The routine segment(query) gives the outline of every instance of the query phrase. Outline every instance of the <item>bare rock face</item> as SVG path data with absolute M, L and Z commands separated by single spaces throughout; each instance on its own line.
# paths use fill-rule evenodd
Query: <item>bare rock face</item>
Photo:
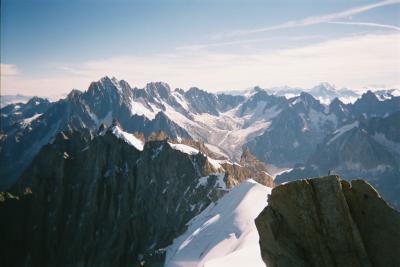
M 355 180 L 350 183 L 342 180 L 337 176 L 328 176 L 320 178 L 294 181 L 274 188 L 268 200 L 268 205 L 256 219 L 256 224 L 260 237 L 260 245 L 262 257 L 268 267 L 305 266 L 400 266 L 400 213 L 390 207 L 369 184 L 362 180 Z
M 258 160 L 251 154 L 249 150 L 245 150 L 241 157 L 239 164 L 233 164 L 227 163 L 221 164 L 226 172 L 226 181 L 228 188 L 231 188 L 250 177 L 259 183 L 269 187 L 274 187 L 274 182 L 272 176 L 268 175 L 268 170 L 266 164 Z

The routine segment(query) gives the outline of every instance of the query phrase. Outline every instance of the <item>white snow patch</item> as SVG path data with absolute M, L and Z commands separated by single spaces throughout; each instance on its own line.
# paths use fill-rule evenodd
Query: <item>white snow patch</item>
M 258 242 L 259 236 L 254 223 L 254 220 L 267 204 L 267 195 L 271 193 L 271 188 L 266 187 L 250 180 L 242 183 L 233 189 L 219 200 L 216 204 L 212 203 L 201 213 L 190 221 L 188 225 L 188 230 L 182 235 L 174 240 L 173 244 L 167 248 L 166 262 L 165 267 L 177 267 L 181 266 L 190 267 L 205 266 L 209 267 L 216 266 L 228 266 L 232 267 L 241 266 L 264 267 L 265 265 L 262 261 Z
M 222 168 L 221 164 L 220 166 L 220 161 L 213 159 L 209 157 L 207 157 L 208 162 L 213 166 L 213 168 L 217 170 Z
M 338 129 L 333 133 L 334 135 L 327 143 L 328 145 L 334 141 L 339 137 L 346 132 L 351 130 L 359 126 L 359 122 L 357 121 L 354 122 L 346 125 L 345 125 Z
M 283 96 L 287 99 L 293 98 L 294 97 L 299 96 L 299 94 L 291 93 L 285 93 Z
M 177 102 L 187 111 L 189 110 L 189 107 L 183 96 L 179 93 L 175 91 L 173 92 L 172 93 L 172 94 Z
M 295 105 L 302 102 L 302 99 L 299 97 L 297 97 L 292 103 L 292 105 Z
M 226 173 L 213 173 L 209 175 L 199 178 L 198 183 L 195 188 L 200 188 L 198 187 L 202 186 L 204 187 L 208 185 L 208 181 L 211 175 L 212 176 L 216 176 L 217 178 L 215 185 L 215 187 L 223 190 L 227 190 L 226 184 L 224 180 L 225 174 Z
M 28 125 L 33 121 L 40 117 L 43 114 L 41 113 L 37 114 L 36 114 L 31 117 L 27 118 L 24 119 L 21 123 L 24 127 Z
M 345 104 L 348 104 L 356 102 L 356 101 L 358 98 L 359 97 L 354 97 L 349 96 L 345 97 L 339 97 L 339 100 Z
M 217 181 L 216 182 L 217 188 L 224 189 L 222 190 L 227 190 L 225 180 L 224 182 L 225 173 L 219 173 L 214 175 L 218 176 L 217 177 Z
M 196 186 L 197 189 L 198 187 L 203 186 L 203 187 L 207 185 L 208 184 L 208 180 L 209 176 L 206 176 L 199 178 L 198 183 Z
M 152 120 L 154 119 L 156 115 L 160 110 L 158 109 L 153 105 L 148 104 L 144 98 L 140 97 L 139 98 L 133 99 L 131 102 L 131 114 L 134 115 L 144 116 L 149 119 Z
M 319 96 L 315 98 L 320 101 L 320 103 L 327 105 L 329 105 L 331 101 L 331 98 L 327 97 L 326 97 Z
M 199 153 L 199 150 L 196 149 L 190 146 L 182 144 L 178 144 L 168 143 L 172 149 L 178 150 L 184 153 L 191 155 L 195 155 Z
M 272 177 L 274 179 L 278 176 L 285 173 L 291 172 L 293 169 L 294 168 L 284 168 L 284 169 L 280 171 L 273 174 Z
M 143 151 L 144 143 L 144 142 L 139 139 L 132 134 L 125 132 L 117 126 L 114 126 L 112 130 L 112 133 L 117 137 L 124 140 L 127 143 L 133 146 L 140 151 Z

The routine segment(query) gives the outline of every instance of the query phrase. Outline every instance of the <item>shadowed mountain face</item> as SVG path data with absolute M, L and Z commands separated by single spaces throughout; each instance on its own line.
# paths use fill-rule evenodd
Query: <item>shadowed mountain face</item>
M 262 258 L 268 267 L 302 266 L 306 267 L 315 266 L 375 266 L 379 267 L 400 265 L 399 255 L 400 251 L 400 213 L 390 207 L 369 184 L 362 180 L 355 180 L 350 183 L 342 180 L 337 176 L 326 177 L 296 181 L 275 187 L 268 199 L 268 205 L 255 220 L 260 237 L 260 245 Z
M 97 134 L 85 129 L 64 131 L 58 134 L 50 144 L 44 146 L 23 174 L 14 188 L 14 196 L 8 193 L 2 193 L 0 201 L 0 216 L 7 219 L 1 221 L 0 233 L 2 237 L 0 260 L 0 266 L 93 266 L 139 266 L 142 261 L 151 266 L 163 266 L 163 249 L 185 230 L 187 222 L 214 201 L 227 192 L 228 188 L 250 177 L 258 177 L 257 171 L 265 173 L 266 169 L 260 168 L 258 161 L 243 160 L 249 165 L 243 170 L 238 166 L 228 168 L 232 163 L 226 160 L 217 161 L 187 145 L 175 143 L 159 137 L 145 143 L 133 135 L 126 133 L 115 122 L 113 128 L 102 128 Z M 270 177 L 268 183 L 273 184 Z

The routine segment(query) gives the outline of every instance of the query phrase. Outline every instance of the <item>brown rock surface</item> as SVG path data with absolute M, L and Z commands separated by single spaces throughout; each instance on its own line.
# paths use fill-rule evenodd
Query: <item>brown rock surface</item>
M 389 206 L 369 184 L 362 180 L 356 180 L 349 183 L 341 180 L 338 176 L 328 176 L 320 178 L 294 181 L 274 188 L 268 200 L 268 205 L 256 219 L 256 225 L 260 235 L 260 245 L 262 257 L 268 267 L 301 266 L 400 266 L 400 214 Z
M 245 150 L 242 155 L 239 164 L 234 164 L 226 163 L 222 164 L 223 167 L 226 173 L 226 181 L 228 188 L 232 188 L 239 183 L 250 178 L 253 179 L 259 183 L 269 187 L 274 187 L 274 182 L 272 176 L 268 175 L 268 170 L 266 164 L 258 160 L 251 154 L 249 150 Z

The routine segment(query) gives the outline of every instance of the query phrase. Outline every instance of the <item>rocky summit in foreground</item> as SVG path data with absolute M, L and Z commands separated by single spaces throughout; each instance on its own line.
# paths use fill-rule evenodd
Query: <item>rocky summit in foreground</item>
M 268 205 L 256 219 L 256 224 L 260 237 L 260 245 L 262 257 L 268 267 L 301 266 L 379 266 L 400 266 L 400 213 L 390 207 L 370 185 L 362 180 L 354 180 L 350 183 L 342 180 L 337 176 L 328 176 L 320 178 L 300 180 L 281 185 L 274 188 L 268 200 Z

